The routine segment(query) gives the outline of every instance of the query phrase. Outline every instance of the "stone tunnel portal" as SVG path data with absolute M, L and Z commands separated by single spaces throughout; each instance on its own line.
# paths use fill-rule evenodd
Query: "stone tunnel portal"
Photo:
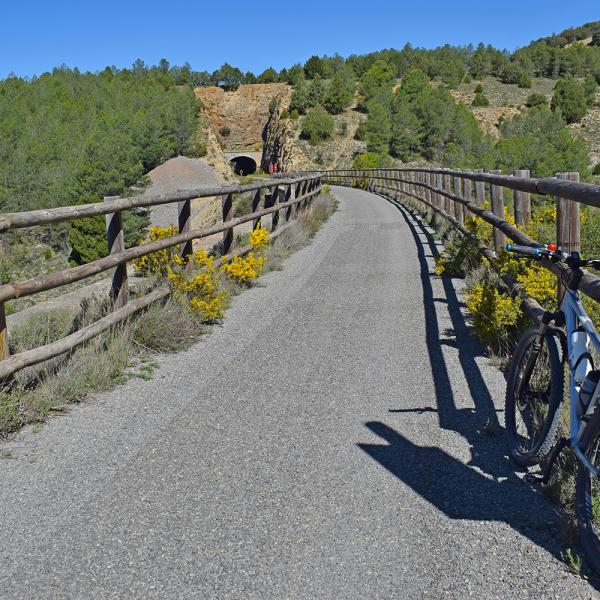
M 255 173 L 257 168 L 257 164 L 255 160 L 248 156 L 241 155 L 235 157 L 230 160 L 230 164 L 232 168 L 236 174 L 240 174 L 247 175 Z

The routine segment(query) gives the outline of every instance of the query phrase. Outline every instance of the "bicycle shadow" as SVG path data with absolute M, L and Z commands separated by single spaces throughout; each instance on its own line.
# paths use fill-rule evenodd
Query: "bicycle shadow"
M 359 443 L 358 447 L 451 519 L 502 521 L 563 562 L 563 550 L 558 534 L 562 518 L 548 501 L 519 479 L 507 457 L 502 431 L 492 397 L 475 359 L 483 355 L 482 348 L 470 332 L 460 308 L 460 303 L 450 277 L 442 277 L 445 299 L 434 297 L 430 268 L 425 251 L 425 246 L 434 257 L 439 254 L 434 238 L 421 223 L 411 218 L 407 210 L 391 202 L 402 214 L 415 240 L 419 259 L 426 333 L 426 342 L 431 371 L 434 375 L 435 406 L 426 407 L 389 409 L 392 413 L 415 412 L 437 412 L 440 427 L 460 434 L 469 443 L 471 456 L 466 465 L 437 447 L 418 446 L 383 421 L 372 421 L 365 424 L 369 430 L 380 437 L 384 443 L 372 444 Z M 457 408 L 443 351 L 445 340 L 441 340 L 435 303 L 443 300 L 456 336 L 452 346 L 457 350 L 460 364 L 475 408 Z

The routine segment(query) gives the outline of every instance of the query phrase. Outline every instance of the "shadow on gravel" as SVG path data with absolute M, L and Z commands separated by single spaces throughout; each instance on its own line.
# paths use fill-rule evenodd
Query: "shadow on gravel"
M 502 521 L 561 560 L 562 547 L 558 538 L 560 518 L 550 504 L 516 476 L 514 467 L 505 455 L 504 439 L 492 398 L 475 359 L 483 354 L 480 345 L 471 334 L 460 310 L 461 306 L 452 283 L 448 277 L 442 277 L 447 307 L 455 337 L 451 345 L 457 348 L 459 360 L 476 409 L 458 409 L 455 403 L 448 371 L 442 349 L 445 340 L 441 340 L 434 301 L 430 269 L 425 252 L 425 246 L 435 257 L 438 252 L 432 235 L 404 209 L 391 202 L 402 214 L 414 238 L 418 253 L 424 300 L 426 339 L 431 371 L 434 375 L 436 407 L 393 409 L 389 412 L 437 412 L 440 427 L 459 433 L 469 442 L 472 457 L 467 464 L 460 462 L 439 448 L 417 446 L 401 434 L 382 422 L 370 422 L 365 425 L 387 444 L 357 444 L 361 449 L 450 518 L 471 520 Z

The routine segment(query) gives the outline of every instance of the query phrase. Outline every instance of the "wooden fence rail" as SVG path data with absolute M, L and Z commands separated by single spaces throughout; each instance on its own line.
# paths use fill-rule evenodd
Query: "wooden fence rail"
M 507 238 L 519 244 L 534 246 L 539 244 L 518 227 L 529 225 L 531 218 L 531 194 L 554 196 L 557 210 L 556 239 L 565 252 L 578 251 L 580 247 L 580 204 L 596 207 L 600 206 L 600 186 L 580 183 L 578 173 L 559 173 L 555 178 L 531 178 L 527 170 L 517 170 L 511 175 L 502 175 L 498 170 L 487 173 L 480 171 L 461 171 L 446 169 L 420 169 L 380 169 L 324 171 L 318 172 L 326 183 L 351 186 L 365 186 L 372 191 L 394 196 L 403 195 L 417 200 L 447 219 L 465 236 L 472 237 L 464 227 L 464 217 L 469 213 L 478 216 L 494 227 L 494 250 L 479 248 L 487 258 L 498 256 Z M 600 278 L 590 273 L 585 273 L 579 290 L 600 303 Z M 531 298 L 523 296 L 523 289 L 514 282 L 502 277 L 509 288 L 520 296 L 528 313 L 535 319 L 539 318 L 541 307 Z M 561 279 L 568 275 L 569 269 L 563 264 L 557 264 L 543 259 L 539 263 L 559 277 L 559 296 Z M 505 193 L 506 189 L 513 194 L 515 225 L 511 225 L 505 218 Z M 491 211 L 483 207 L 488 185 Z M 472 195 L 473 182 L 475 186 L 475 199 Z
M 288 221 L 309 205 L 322 189 L 320 174 L 311 174 L 292 178 L 279 178 L 256 184 L 206 187 L 174 193 L 170 195 L 134 196 L 129 198 L 107 197 L 104 202 L 0 215 L 0 233 L 15 229 L 105 215 L 109 255 L 86 264 L 49 273 L 24 281 L 0 285 L 0 382 L 20 370 L 66 353 L 144 308 L 170 294 L 170 286 L 164 286 L 132 301 L 128 301 L 127 262 L 166 248 L 179 247 L 180 256 L 188 256 L 192 251 L 192 241 L 223 232 L 222 254 L 242 255 L 251 250 L 249 246 L 232 250 L 234 227 L 251 221 L 254 229 L 260 225 L 262 216 L 272 215 L 271 233 L 273 238 L 287 226 Z M 112 269 L 110 293 L 112 312 L 95 322 L 55 342 L 10 356 L 5 306 L 6 301 L 61 287 Z M 178 234 L 131 248 L 125 248 L 121 212 L 133 208 L 178 202 Z M 222 196 L 223 215 L 222 222 L 209 227 L 191 229 L 191 201 L 196 198 Z M 243 193 L 253 193 L 251 212 L 235 218 L 233 214 L 234 196 Z M 285 225 L 278 230 L 280 212 L 284 215 Z

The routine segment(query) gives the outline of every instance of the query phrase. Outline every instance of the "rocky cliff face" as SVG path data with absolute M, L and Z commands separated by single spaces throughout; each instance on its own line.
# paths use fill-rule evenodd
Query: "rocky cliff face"
M 218 87 L 199 87 L 195 89 L 196 96 L 202 101 L 214 132 L 224 132 L 226 127 L 230 134 L 221 136 L 224 146 L 230 150 L 259 150 L 262 145 L 264 128 L 270 116 L 269 111 L 269 105 L 273 97 L 280 97 L 280 106 L 288 106 L 291 98 L 292 89 L 288 84 L 276 83 L 272 84 L 255 84 L 241 85 L 237 90 L 228 92 Z
M 274 164 L 278 164 L 283 171 L 290 171 L 298 168 L 301 162 L 298 150 L 294 143 L 295 137 L 295 132 L 292 120 L 286 119 L 281 119 L 279 109 L 270 115 L 264 130 L 263 141 L 264 139 L 263 151 L 261 165 L 264 171 L 268 171 L 269 163 Z

